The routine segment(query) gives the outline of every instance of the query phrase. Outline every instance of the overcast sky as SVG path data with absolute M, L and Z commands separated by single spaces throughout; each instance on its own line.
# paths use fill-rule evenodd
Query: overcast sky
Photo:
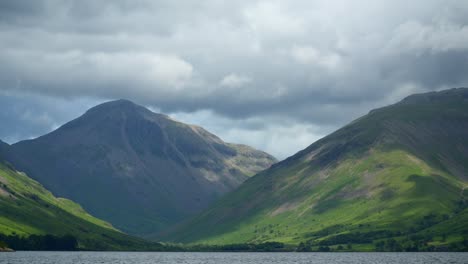
M 375 108 L 395 102 L 412 93 L 456 87 L 468 86 L 468 0 L 439 0 L 383 1 L 377 0 L 226 1 L 206 0 L 169 1 L 154 0 L 142 1 L 120 0 L 107 1 L 65 0 L 58 1 L 0 0 L 0 139 L 10 143 L 44 134 L 81 114 L 89 107 L 108 100 L 125 98 L 188 123 L 200 125 L 229 142 L 244 143 L 268 152 L 282 159 L 304 148 L 319 138 Z

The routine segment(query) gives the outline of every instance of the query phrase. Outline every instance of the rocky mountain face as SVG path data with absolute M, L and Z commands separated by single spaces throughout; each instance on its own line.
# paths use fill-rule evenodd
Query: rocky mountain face
M 349 244 L 358 244 L 364 249 L 372 250 L 374 245 L 386 247 L 388 243 L 386 239 L 396 239 L 394 251 L 400 244 L 410 248 L 439 246 L 468 237 L 468 190 L 468 89 L 460 88 L 411 96 L 394 105 L 374 110 L 292 156 L 251 178 L 240 187 L 187 223 L 165 234 L 165 238 L 172 241 L 212 243 L 217 244 L 251 242 L 277 241 L 302 244 L 305 249 L 315 249 L 326 246 L 340 246 L 345 247 Z
M 20 170 L 25 172 L 55 194 L 76 201 L 92 214 L 111 223 L 117 228 L 134 235 L 144 236 L 153 235 L 164 228 L 201 211 L 222 195 L 233 190 L 252 175 L 271 166 L 276 160 L 270 155 L 246 146 L 227 143 L 200 127 L 178 122 L 165 115 L 154 113 L 143 107 L 126 100 L 119 100 L 102 104 L 89 110 L 85 114 L 50 133 L 36 139 L 23 141 L 10 146 L 8 160 Z

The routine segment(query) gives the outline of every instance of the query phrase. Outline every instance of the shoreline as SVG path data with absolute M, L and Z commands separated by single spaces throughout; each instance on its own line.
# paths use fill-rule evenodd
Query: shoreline
M 15 252 L 15 250 L 8 248 L 0 248 L 0 252 Z

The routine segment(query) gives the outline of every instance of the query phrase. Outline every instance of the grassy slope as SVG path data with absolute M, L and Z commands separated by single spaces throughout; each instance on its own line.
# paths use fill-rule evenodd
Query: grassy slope
M 434 235 L 433 243 L 443 244 L 448 241 L 459 240 L 468 237 L 468 214 L 462 207 L 467 195 L 463 190 L 468 184 L 463 174 L 468 166 L 467 147 L 468 102 L 450 94 L 448 99 L 427 103 L 406 102 L 375 111 L 312 145 L 308 148 L 274 167 L 250 179 L 236 191 L 228 195 L 214 206 L 166 237 L 176 241 L 216 244 L 274 241 L 293 243 L 312 241 L 317 243 L 331 239 L 338 234 L 387 232 L 382 237 L 399 237 L 398 231 L 407 235 L 428 232 Z M 369 250 L 372 246 L 364 245 L 360 249 Z M 381 237 L 375 234 L 376 241 Z
M 60 235 L 71 234 L 77 237 L 79 242 L 79 247 L 84 249 L 117 250 L 144 249 L 153 246 L 144 241 L 131 237 L 120 232 L 107 223 L 90 215 L 77 204 L 69 200 L 55 197 L 41 185 L 24 174 L 17 172 L 7 165 L 0 163 L 0 233 L 8 235 L 15 234 L 26 236 L 32 234 L 49 234 Z

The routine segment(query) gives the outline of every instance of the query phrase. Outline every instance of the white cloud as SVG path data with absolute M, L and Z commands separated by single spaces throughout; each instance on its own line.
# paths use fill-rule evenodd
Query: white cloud
M 279 159 L 283 159 L 294 154 L 330 132 L 334 128 L 323 126 L 321 127 L 287 120 L 283 120 L 273 117 L 241 119 L 232 119 L 224 117 L 207 110 L 202 110 L 190 113 L 184 112 L 171 113 L 170 116 L 185 123 L 202 125 L 206 129 L 215 134 L 225 141 L 233 143 L 245 144 L 267 152 L 273 155 Z
M 312 125 L 296 123 L 290 124 L 283 124 L 271 124 L 262 129 L 251 130 L 235 127 L 226 131 L 222 131 L 221 137 L 227 141 L 246 144 L 271 154 L 281 160 L 286 158 L 294 154 L 308 146 L 325 135 L 317 132 L 318 129 Z
M 414 92 L 468 86 L 468 15 L 468 1 L 422 0 L 407 1 L 365 0 L 358 1 L 338 0 L 288 1 L 284 0 L 194 1 L 149 0 L 133 1 L 57 1 L 35 0 L 25 4 L 21 1 L 10 1 L 0 9 L 0 100 L 4 109 L 10 98 L 2 93 L 6 91 L 20 95 L 27 93 L 49 98 L 39 109 L 52 108 L 47 113 L 60 124 L 79 113 L 61 115 L 60 111 L 73 112 L 66 107 L 56 110 L 54 101 L 85 98 L 95 102 L 111 99 L 124 98 L 159 109 L 164 112 L 196 112 L 208 109 L 215 114 L 214 120 L 224 125 L 219 128 L 208 120 L 193 123 L 218 129 L 213 131 L 233 141 L 239 140 L 276 153 L 291 153 L 287 146 L 306 146 L 323 132 L 315 132 L 317 127 L 332 126 L 336 128 L 373 108 L 399 99 Z M 26 121 L 0 114 L 0 123 L 17 124 L 23 135 L 36 135 L 45 132 L 44 124 L 26 125 Z M 83 110 L 82 102 L 75 101 L 67 105 Z M 9 105 L 16 105 L 23 99 L 18 95 Z M 2 138 L 15 133 L 0 129 Z M 288 144 L 280 147 L 275 141 Z M 227 122 L 221 122 L 220 117 L 226 118 Z M 37 99 L 28 99 L 29 104 Z
M 287 14 L 288 9 L 287 8 L 289 3 L 285 3 L 280 1 L 261 1 L 253 4 L 244 9 L 244 16 L 251 30 L 255 31 L 258 34 L 265 34 L 267 35 L 272 34 L 291 35 L 304 34 L 306 31 L 305 25 L 301 18 L 288 13 Z
M 191 89 L 194 72 L 193 66 L 188 62 L 175 55 L 144 52 L 93 52 L 87 53 L 77 50 L 45 53 L 15 51 L 8 54 L 8 59 L 14 62 L 18 68 L 14 90 L 46 90 L 50 93 L 55 94 L 67 93 L 83 95 L 91 93 L 100 94 L 106 97 L 113 91 L 121 89 L 140 95 L 148 95 L 152 96 L 166 94 L 171 94 Z M 29 80 L 29 84 L 25 85 L 23 80 Z
M 170 55 L 149 53 L 118 53 L 114 54 L 104 53 L 95 53 L 83 56 L 85 60 L 91 63 L 90 67 L 95 68 L 100 76 L 112 79 L 119 79 L 134 80 L 146 86 L 156 86 L 166 87 L 170 89 L 182 89 L 186 83 L 190 81 L 193 73 L 193 68 L 191 64 L 174 55 Z
M 234 73 L 230 73 L 232 74 L 227 75 L 221 80 L 220 85 L 223 86 L 231 88 L 235 88 L 243 86 L 246 84 L 250 83 L 252 80 L 252 79 L 246 76 L 240 75 Z
M 318 50 L 311 46 L 304 46 L 294 45 L 291 49 L 291 56 L 298 62 L 302 64 L 314 64 L 331 70 L 335 69 L 339 66 L 341 61 L 341 57 L 336 53 L 332 53 L 322 52 Z

